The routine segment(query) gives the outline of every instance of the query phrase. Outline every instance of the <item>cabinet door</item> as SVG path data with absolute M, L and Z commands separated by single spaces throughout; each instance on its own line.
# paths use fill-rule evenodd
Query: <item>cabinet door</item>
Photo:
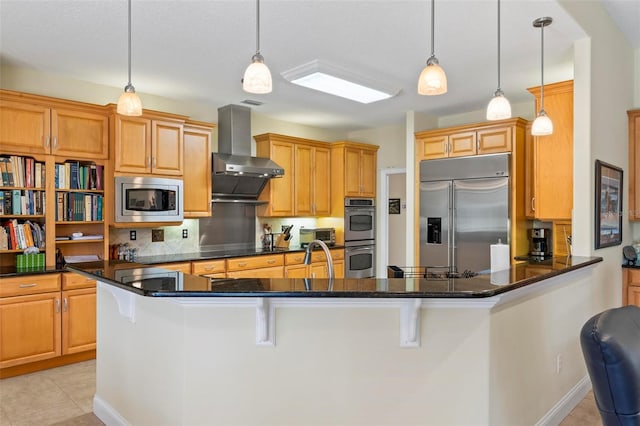
M 640 109 L 628 111 L 629 127 L 628 136 L 629 134 L 629 220 L 640 220 Z
M 467 156 L 476 154 L 476 146 L 477 148 L 476 139 L 476 131 L 471 131 L 469 132 L 464 132 L 456 133 L 449 135 L 449 152 L 448 156 L 451 157 Z
M 362 150 L 361 159 L 361 196 L 376 198 L 377 156 L 375 151 Z
M 115 121 L 115 171 L 121 172 L 144 173 L 151 173 L 151 120 L 139 117 L 130 117 L 116 116 Z
M 345 189 L 345 196 L 352 196 L 356 197 L 361 196 L 362 187 L 361 178 L 361 149 L 346 148 L 345 151 L 344 161 Z
M 331 211 L 331 197 L 330 154 L 330 150 L 327 148 L 314 147 L 313 164 L 313 211 L 315 216 L 329 216 Z
M 89 288 L 85 289 L 81 289 L 62 291 L 62 354 L 70 354 L 96 349 L 96 288 Z
M 204 129 L 189 128 L 185 126 L 184 131 L 184 152 L 185 158 L 190 158 L 188 167 L 184 168 L 183 180 L 184 182 L 184 218 L 201 217 L 211 216 L 211 132 Z
M 108 119 L 107 115 L 93 113 L 80 111 L 59 109 L 53 109 L 51 114 L 52 142 L 52 153 L 61 156 L 81 157 L 95 159 L 104 159 L 108 158 Z
M 285 267 L 285 278 L 309 278 L 309 269 L 307 265 L 303 264 L 299 264 L 297 265 L 289 265 Z
M 277 164 L 284 169 L 285 173 L 281 178 L 270 179 L 268 185 L 269 185 L 270 207 L 270 216 L 293 216 L 295 211 L 294 206 L 294 193 L 295 157 L 294 144 L 287 142 L 273 141 L 270 147 L 270 158 Z
M 344 279 L 344 260 L 338 260 L 333 262 L 335 279 L 336 278 Z
M 629 286 L 628 289 L 628 300 L 627 304 L 630 305 L 640 306 L 640 286 Z
M 313 209 L 313 191 L 312 193 L 314 168 L 313 157 L 313 147 L 305 145 L 296 144 L 295 149 L 294 192 L 295 202 L 295 215 L 300 216 L 310 216 L 314 214 Z
M 61 354 L 61 347 L 60 292 L 54 292 L 23 296 L 0 298 L 0 368 L 8 367 L 53 358 Z
M 513 131 L 511 126 L 507 127 L 493 128 L 477 131 L 477 154 L 484 154 L 508 152 L 511 152 L 512 143 L 511 145 Z
M 428 137 L 418 140 L 418 144 L 421 148 L 420 159 L 423 160 L 443 158 L 447 157 L 448 149 L 448 138 L 445 134 L 444 136 L 440 136 Z
M 48 153 L 50 150 L 50 109 L 45 107 L 2 100 L 0 103 L 0 145 L 3 151 L 14 151 L 22 153 Z
M 183 124 L 169 121 L 152 120 L 152 171 L 157 174 L 181 176 L 183 172 Z
M 535 145 L 533 136 L 531 134 L 531 123 L 526 125 L 525 136 L 525 195 L 524 193 L 525 204 L 524 209 L 526 217 L 531 219 L 535 218 L 535 191 L 536 185 L 535 178 L 536 174 L 535 172 L 536 164 Z

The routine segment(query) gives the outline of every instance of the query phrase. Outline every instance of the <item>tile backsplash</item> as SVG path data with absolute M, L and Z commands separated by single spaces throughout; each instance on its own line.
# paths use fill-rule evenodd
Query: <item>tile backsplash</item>
M 180 226 L 170 226 L 154 228 L 110 228 L 110 244 L 115 244 L 128 243 L 130 248 L 138 248 L 138 256 L 165 255 L 169 255 L 175 253 L 191 253 L 199 251 L 199 223 L 197 219 L 185 219 Z M 158 242 L 152 242 L 152 229 L 164 229 L 164 241 Z M 130 240 L 130 231 L 136 230 L 136 240 Z M 188 237 L 183 239 L 182 234 L 186 228 Z

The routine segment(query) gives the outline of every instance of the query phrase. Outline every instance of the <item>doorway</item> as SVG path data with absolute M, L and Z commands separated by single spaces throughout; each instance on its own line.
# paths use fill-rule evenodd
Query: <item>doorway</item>
M 387 265 L 406 266 L 406 241 L 407 237 L 406 226 L 406 169 L 393 168 L 381 170 L 381 186 L 380 197 L 381 205 L 378 210 L 380 214 L 379 225 L 380 229 L 377 246 L 379 252 L 376 275 L 380 278 L 387 277 Z

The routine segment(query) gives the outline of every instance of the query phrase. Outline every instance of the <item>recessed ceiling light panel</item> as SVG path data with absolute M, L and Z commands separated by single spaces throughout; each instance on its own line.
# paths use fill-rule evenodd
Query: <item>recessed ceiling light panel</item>
M 294 84 L 362 103 L 367 104 L 390 98 L 398 94 L 400 90 L 383 83 L 367 77 L 360 76 L 340 67 L 316 60 L 310 62 L 281 73 L 286 80 Z

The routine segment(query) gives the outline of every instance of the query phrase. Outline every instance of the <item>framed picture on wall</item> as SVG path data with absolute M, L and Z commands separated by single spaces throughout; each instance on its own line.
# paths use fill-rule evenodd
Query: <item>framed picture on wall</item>
M 595 174 L 596 178 L 595 185 L 595 249 L 607 247 L 621 244 L 622 240 L 622 217 L 623 183 L 623 170 L 615 166 L 596 160 L 595 165 Z
M 389 214 L 400 214 L 400 199 L 398 198 L 390 198 L 389 201 L 389 205 L 388 210 Z

